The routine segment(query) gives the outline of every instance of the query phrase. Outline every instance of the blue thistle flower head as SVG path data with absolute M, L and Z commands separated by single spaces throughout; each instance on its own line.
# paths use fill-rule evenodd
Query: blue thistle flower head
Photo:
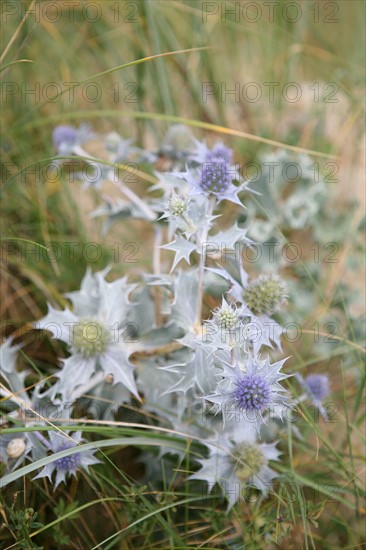
M 67 473 L 73 473 L 77 470 L 80 465 L 81 461 L 81 457 L 80 453 L 75 453 L 75 454 L 68 456 L 60 458 L 55 461 L 55 468 L 58 470 L 63 471 Z M 73 447 L 74 445 L 66 443 L 60 444 L 60 446 L 56 448 L 55 452 L 60 452 Z
M 327 375 L 317 374 L 311 374 L 305 378 L 304 383 L 306 389 L 310 394 L 313 400 L 321 402 L 328 396 L 330 392 L 329 381 Z
M 207 152 L 206 157 L 206 162 L 210 162 L 218 158 L 222 159 L 226 163 L 230 164 L 232 163 L 233 155 L 233 151 L 222 143 L 218 141 L 212 148 L 212 149 Z
M 245 421 L 251 423 L 259 428 L 265 414 L 269 413 L 281 417 L 289 405 L 288 400 L 288 393 L 279 382 L 289 376 L 280 372 L 285 360 L 270 364 L 268 359 L 263 361 L 257 357 L 247 354 L 245 359 L 239 361 L 235 364 L 221 363 L 222 370 L 219 374 L 221 378 L 214 393 L 204 398 L 214 403 L 214 411 L 222 413 L 224 422 L 228 420 L 242 416 Z
M 204 192 L 211 193 L 221 193 L 226 191 L 232 183 L 233 175 L 232 167 L 221 157 L 214 157 L 202 164 L 200 187 Z
M 62 144 L 72 145 L 76 142 L 77 136 L 77 132 L 76 128 L 70 125 L 60 125 L 55 127 L 52 134 L 53 144 L 56 149 L 59 149 Z
M 52 482 L 52 477 L 54 472 L 56 472 L 54 490 L 61 483 L 66 481 L 66 478 L 71 475 L 75 477 L 77 472 L 81 467 L 88 471 L 89 466 L 100 463 L 98 459 L 94 457 L 94 451 L 88 450 L 80 452 L 76 452 L 67 456 L 59 458 L 47 464 L 34 479 L 46 477 Z M 50 438 L 49 449 L 52 453 L 56 453 L 71 449 L 79 445 L 82 440 L 82 436 L 81 432 L 74 432 L 70 436 L 68 432 L 50 432 L 49 435 Z
M 235 389 L 233 392 L 233 398 L 238 404 L 240 408 L 250 411 L 260 411 L 266 408 L 270 402 L 271 398 L 271 392 L 269 383 L 267 382 L 265 378 L 259 375 L 246 375 L 237 379 Z
M 223 200 L 227 200 L 243 207 L 238 195 L 245 190 L 252 191 L 248 186 L 249 181 L 244 181 L 240 173 L 237 165 L 232 164 L 232 150 L 221 143 L 217 143 L 212 149 L 208 148 L 205 143 L 195 140 L 196 150 L 195 154 L 191 155 L 187 163 L 185 172 L 173 172 L 168 175 L 184 179 L 189 185 L 189 195 L 203 195 L 216 198 L 218 204 Z
M 53 144 L 59 154 L 67 154 L 75 153 L 80 154 L 81 151 L 77 151 L 77 147 L 94 137 L 94 135 L 91 131 L 89 125 L 86 124 L 82 124 L 77 128 L 71 125 L 59 125 L 54 128 L 52 136 Z

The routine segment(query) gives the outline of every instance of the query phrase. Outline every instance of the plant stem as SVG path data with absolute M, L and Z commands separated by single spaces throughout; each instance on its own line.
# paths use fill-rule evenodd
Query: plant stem
M 120 191 L 122 193 L 128 198 L 145 213 L 149 220 L 153 221 L 157 217 L 155 213 L 147 204 L 128 187 L 126 186 L 118 179 L 113 181 L 113 182 Z
M 154 237 L 153 260 L 153 269 L 154 275 L 161 275 L 161 249 L 160 247 L 162 243 L 162 230 L 159 224 L 155 224 L 154 227 L 155 233 Z M 160 305 L 161 292 L 157 285 L 153 290 L 153 294 L 155 305 L 155 317 L 156 325 L 158 326 L 161 324 L 162 320 Z
M 197 303 L 196 326 L 201 325 L 202 316 L 203 298 L 204 277 L 206 254 L 205 249 L 205 245 L 207 240 L 209 229 L 208 224 L 205 224 L 200 238 L 201 250 L 199 266 L 199 275 L 198 290 Z M 211 197 L 208 201 L 208 205 L 206 214 L 207 218 L 212 216 L 215 204 L 215 199 Z

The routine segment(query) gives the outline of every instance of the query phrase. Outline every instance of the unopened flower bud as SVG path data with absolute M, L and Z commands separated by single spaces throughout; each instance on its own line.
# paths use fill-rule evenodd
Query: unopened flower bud
M 186 199 L 178 196 L 179 195 L 173 195 L 170 199 L 169 205 L 169 209 L 170 213 L 174 216 L 181 216 L 185 214 L 187 210 L 188 204 Z
M 215 318 L 217 322 L 221 329 L 231 330 L 235 328 L 239 317 L 236 309 L 228 305 L 227 306 L 223 305 L 215 311 Z
M 281 307 L 287 296 L 287 291 L 286 286 L 282 280 L 278 276 L 271 274 L 267 275 L 262 275 L 249 284 L 244 293 L 244 298 L 247 304 L 254 315 L 271 315 Z
M 233 453 L 235 458 L 234 460 L 235 474 L 240 481 L 246 482 L 251 477 L 259 473 L 261 469 L 265 464 L 266 460 L 259 446 L 253 443 L 244 443 L 237 446 Z

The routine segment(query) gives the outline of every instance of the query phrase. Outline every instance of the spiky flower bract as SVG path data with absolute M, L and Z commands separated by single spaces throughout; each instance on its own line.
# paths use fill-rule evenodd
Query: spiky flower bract
M 58 458 L 46 465 L 34 479 L 46 477 L 52 482 L 52 476 L 55 471 L 56 473 L 54 484 L 54 490 L 61 483 L 66 481 L 67 477 L 71 475 L 75 477 L 78 469 L 83 468 L 87 470 L 90 465 L 101 463 L 98 459 L 94 457 L 94 451 L 84 450 L 81 452 L 76 452 L 67 456 Z M 50 441 L 49 449 L 54 453 L 58 453 L 67 449 L 71 449 L 79 445 L 82 439 L 82 432 L 75 432 L 71 434 L 68 432 L 54 432 L 50 431 L 49 435 Z
M 231 164 L 233 160 L 233 150 L 220 141 L 215 143 L 210 149 L 206 143 L 195 139 L 195 151 L 191 156 L 191 160 L 197 163 L 201 164 L 207 162 L 209 162 L 214 159 L 219 158 L 223 159 L 226 163 Z
M 241 418 L 250 423 L 257 424 L 263 421 L 265 414 L 272 414 L 276 416 L 282 416 L 288 406 L 288 393 L 279 382 L 290 376 L 280 372 L 285 360 L 270 364 L 268 359 L 261 361 L 258 357 L 254 357 L 250 354 L 246 354 L 246 360 L 237 362 L 233 365 L 224 362 L 221 364 L 222 370 L 216 391 L 210 395 L 206 395 L 205 399 L 213 403 L 215 412 L 222 414 L 224 423 L 233 418 Z
M 249 425 L 240 424 L 240 429 L 236 428 L 233 432 L 229 432 L 217 437 L 215 441 L 207 441 L 206 444 L 210 452 L 208 459 L 199 460 L 201 467 L 195 474 L 191 475 L 189 479 L 194 479 L 207 481 L 210 492 L 215 484 L 219 484 L 228 501 L 229 510 L 236 502 L 245 497 L 245 492 L 248 487 L 254 487 L 267 496 L 271 488 L 272 480 L 277 476 L 276 472 L 269 467 L 269 460 L 278 461 L 280 453 L 274 442 L 270 444 L 257 442 L 255 433 Z
M 128 300 L 129 294 L 134 286 L 128 284 L 126 278 L 109 283 L 104 278 L 106 271 L 94 274 L 88 271 L 81 284 L 81 290 L 67 294 L 74 306 L 73 311 L 66 309 L 60 312 L 49 306 L 49 313 L 36 324 L 36 328 L 46 329 L 52 332 L 55 337 L 67 343 L 71 354 L 64 362 L 64 366 L 58 374 L 59 382 L 55 389 L 64 396 L 70 398 L 77 387 L 89 382 L 92 375 L 98 371 L 103 371 L 106 375 L 112 375 L 114 383 L 121 383 L 138 398 L 138 394 L 133 374 L 134 367 L 129 361 L 129 356 L 132 350 L 128 334 L 129 326 L 128 317 L 132 306 Z

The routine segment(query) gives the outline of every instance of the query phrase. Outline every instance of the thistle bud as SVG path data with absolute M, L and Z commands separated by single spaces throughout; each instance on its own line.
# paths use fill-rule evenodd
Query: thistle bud
M 244 293 L 244 299 L 254 315 L 267 315 L 271 316 L 274 312 L 278 310 L 285 301 L 287 296 L 287 291 L 285 283 L 277 276 L 272 274 L 260 276 L 249 284 Z
M 233 453 L 234 459 L 235 474 L 240 481 L 245 482 L 251 477 L 259 473 L 262 467 L 266 464 L 266 460 L 259 446 L 251 443 L 244 443 L 237 446 Z
M 239 316 L 237 310 L 233 307 L 227 304 L 220 306 L 222 307 L 217 308 L 214 314 L 214 318 L 221 329 L 230 330 L 234 329 L 237 324 L 239 320 Z
M 181 216 L 185 214 L 187 210 L 188 204 L 187 200 L 183 197 L 179 197 L 178 195 L 172 195 L 170 199 L 169 206 L 169 210 L 172 215 L 177 217 Z

